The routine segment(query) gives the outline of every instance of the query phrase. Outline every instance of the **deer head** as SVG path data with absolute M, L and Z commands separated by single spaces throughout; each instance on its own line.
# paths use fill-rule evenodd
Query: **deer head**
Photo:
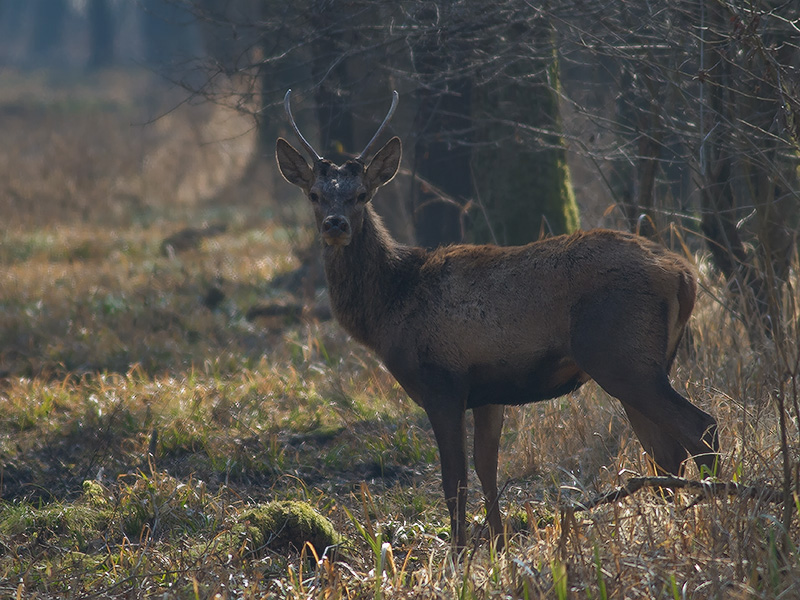
M 321 157 L 300 132 L 292 115 L 290 104 L 291 89 L 285 95 L 284 105 L 289 121 L 300 143 L 312 160 L 311 166 L 296 149 L 283 138 L 278 138 L 276 146 L 276 159 L 281 173 L 287 181 L 303 189 L 313 206 L 317 227 L 324 242 L 330 246 L 347 246 L 354 235 L 360 233 L 365 206 L 373 197 L 378 188 L 392 180 L 399 168 L 402 152 L 400 138 L 392 137 L 367 164 L 366 158 L 393 114 L 398 102 L 398 92 L 393 92 L 392 104 L 387 115 L 371 140 L 359 155 L 339 166 Z

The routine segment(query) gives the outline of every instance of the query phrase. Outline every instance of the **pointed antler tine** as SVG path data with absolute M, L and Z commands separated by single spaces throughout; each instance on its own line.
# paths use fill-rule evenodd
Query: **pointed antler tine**
M 290 123 L 299 141 L 308 154 L 317 161 L 323 160 L 322 158 L 314 149 L 301 133 L 293 117 L 290 105 L 291 89 L 288 89 L 284 99 L 284 106 Z
M 356 160 L 361 161 L 368 155 L 376 141 L 383 131 L 393 115 L 399 101 L 399 96 L 396 90 L 393 93 L 392 102 L 389 111 L 373 137 L 361 153 L 356 158 Z

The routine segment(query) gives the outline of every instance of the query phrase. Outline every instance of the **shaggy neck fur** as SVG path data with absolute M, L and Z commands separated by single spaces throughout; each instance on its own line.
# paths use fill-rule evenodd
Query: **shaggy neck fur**
M 397 308 L 399 302 L 413 290 L 413 282 L 409 277 L 412 255 L 417 254 L 418 250 L 397 243 L 386 230 L 380 218 L 368 203 L 365 209 L 362 230 L 355 232 L 350 243 L 344 247 L 326 246 L 323 253 L 325 270 L 333 313 L 345 330 L 357 340 L 373 349 L 377 348 L 377 338 L 383 329 L 382 325 Z

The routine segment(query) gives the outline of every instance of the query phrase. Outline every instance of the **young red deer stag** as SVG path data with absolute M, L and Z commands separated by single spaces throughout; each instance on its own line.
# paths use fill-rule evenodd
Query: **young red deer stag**
M 668 373 L 695 300 L 696 285 L 692 269 L 681 257 L 642 237 L 617 231 L 595 230 L 550 238 L 519 247 L 457 245 L 431 250 L 401 245 L 391 238 L 370 203 L 377 189 L 394 178 L 401 160 L 401 141 L 395 136 L 368 161 L 367 157 L 398 104 L 396 91 L 389 113 L 361 155 L 338 166 L 318 155 L 299 130 L 291 114 L 289 90 L 285 98 L 285 111 L 299 141 L 312 160 L 312 166 L 285 139 L 277 139 L 276 158 L 283 177 L 304 191 L 312 205 L 323 244 L 324 265 L 333 313 L 348 334 L 375 352 L 411 398 L 427 412 L 439 447 L 444 492 L 450 515 L 453 540 L 459 548 L 466 544 L 465 513 L 467 470 L 465 411 L 472 408 L 474 416 L 474 465 L 483 488 L 490 531 L 495 538 L 503 531 L 497 500 L 497 460 L 504 405 L 518 405 L 563 396 L 592 379 L 621 402 L 642 445 L 660 470 L 678 475 L 689 453 L 700 467 L 714 470 L 719 456 L 716 419 L 690 403 L 670 385 Z

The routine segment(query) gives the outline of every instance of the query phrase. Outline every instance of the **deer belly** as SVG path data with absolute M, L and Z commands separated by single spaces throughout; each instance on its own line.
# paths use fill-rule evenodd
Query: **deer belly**
M 570 359 L 563 357 L 547 357 L 524 366 L 513 367 L 507 364 L 475 365 L 469 370 L 469 392 L 467 404 L 469 409 L 488 404 L 519 405 L 559 397 L 574 391 L 589 379 L 588 375 L 584 372 Z

